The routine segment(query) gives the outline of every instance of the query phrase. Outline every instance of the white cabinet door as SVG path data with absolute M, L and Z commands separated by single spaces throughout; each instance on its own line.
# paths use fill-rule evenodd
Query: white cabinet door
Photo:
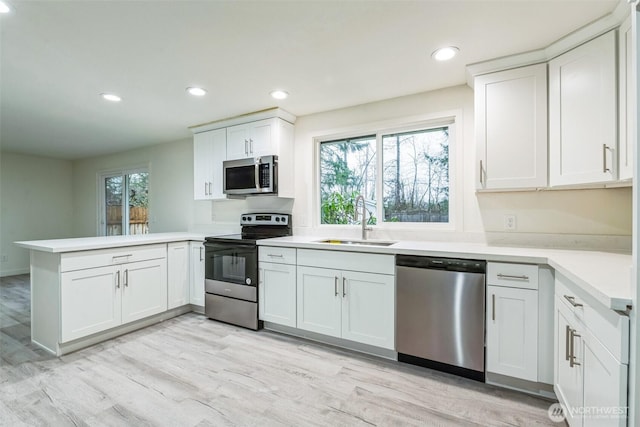
M 191 250 L 190 261 L 191 265 L 190 272 L 190 303 L 194 305 L 204 307 L 204 296 L 205 292 L 204 287 L 205 276 L 204 261 L 204 244 L 200 242 L 190 242 L 190 252 Z
M 262 320 L 292 327 L 296 327 L 296 265 L 269 263 L 271 262 L 260 262 L 259 265 L 259 319 Z
M 194 135 L 194 200 L 209 200 L 225 198 L 226 197 L 223 193 L 223 175 L 222 163 L 226 158 L 226 129 L 218 129 L 200 133 Z
M 487 286 L 487 327 L 486 331 L 487 339 L 487 371 L 535 382 L 538 382 L 538 292 L 534 290 L 494 286 Z
M 167 310 L 167 259 L 155 259 L 141 262 L 125 264 L 121 267 L 123 280 L 122 293 L 122 324 L 141 319 Z
M 189 268 L 189 242 L 174 242 L 167 245 L 167 276 L 168 298 L 168 309 L 179 307 L 190 303 L 189 294 L 190 281 Z
M 249 123 L 226 128 L 226 159 L 229 160 L 240 159 L 250 157 L 249 145 L 250 131 L 253 124 Z
M 634 110 L 633 106 L 636 97 L 633 91 L 633 48 L 631 22 L 631 16 L 629 16 L 621 26 L 619 30 L 619 124 L 619 180 L 630 180 L 633 176 L 633 127 L 636 121 L 630 118 Z
M 583 404 L 583 372 L 582 368 L 583 360 L 582 353 L 583 349 L 581 333 L 568 318 L 572 316 L 556 296 L 556 342 L 555 379 L 554 390 L 559 401 L 565 408 L 580 408 Z M 570 426 L 575 427 L 582 426 L 582 414 L 565 410 L 565 416 Z M 572 353 L 575 357 L 574 361 L 580 364 L 571 364 L 571 357 Z
M 342 338 L 393 350 L 395 346 L 395 299 L 394 276 L 361 272 L 343 271 L 339 290 L 342 294 Z
M 627 366 L 616 360 L 595 337 L 590 335 L 584 341 L 584 365 L 583 372 L 584 400 L 583 407 L 588 408 L 602 408 L 602 410 L 619 410 L 627 406 L 627 381 L 628 371 Z M 597 414 L 586 414 L 583 418 L 583 426 L 605 427 L 610 426 L 627 426 L 626 414 L 617 414 L 622 416 L 597 416 Z
M 546 63 L 529 66 L 475 77 L 475 128 L 478 160 L 477 189 L 506 189 L 547 187 L 547 72 Z
M 341 272 L 337 270 L 303 266 L 297 266 L 297 328 L 336 337 L 341 337 L 341 302 L 340 285 L 342 277 Z
M 122 277 L 118 266 L 108 266 L 61 273 L 61 342 L 66 342 L 115 327 L 121 324 L 121 295 Z
M 210 192 L 213 184 L 212 155 L 212 144 L 209 132 L 205 132 L 194 135 L 193 145 L 194 163 L 194 200 L 205 200 L 210 199 Z
M 268 120 L 254 122 L 249 134 L 249 143 L 250 157 L 257 157 L 265 155 L 269 155 L 278 154 L 275 146 L 274 148 L 276 128 L 276 119 L 270 119 Z
M 609 182 L 617 179 L 617 115 L 616 35 L 614 30 L 551 60 L 549 64 L 549 107 L 550 185 L 555 186 Z

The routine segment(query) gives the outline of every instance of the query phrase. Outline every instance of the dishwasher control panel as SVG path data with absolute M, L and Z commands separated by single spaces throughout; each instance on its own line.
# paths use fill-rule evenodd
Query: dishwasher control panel
M 401 266 L 420 268 L 435 269 L 464 272 L 485 273 L 486 269 L 486 261 L 482 260 L 473 260 L 433 257 L 415 256 L 403 255 L 396 255 L 396 265 Z

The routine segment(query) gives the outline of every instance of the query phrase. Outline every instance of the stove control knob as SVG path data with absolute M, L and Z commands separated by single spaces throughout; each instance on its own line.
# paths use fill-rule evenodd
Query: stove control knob
M 281 221 L 280 220 L 280 217 L 276 217 L 275 220 L 277 222 Z
M 243 216 L 242 219 L 244 221 L 248 220 L 247 219 L 247 217 Z
M 286 222 L 286 218 L 284 217 L 282 217 L 281 220 L 282 222 Z

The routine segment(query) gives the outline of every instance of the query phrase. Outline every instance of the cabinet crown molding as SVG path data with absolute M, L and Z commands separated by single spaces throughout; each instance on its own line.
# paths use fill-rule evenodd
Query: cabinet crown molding
M 621 0 L 612 12 L 572 32 L 549 45 L 540 49 L 488 60 L 466 65 L 466 78 L 468 86 L 474 88 L 474 78 L 484 74 L 546 62 L 576 47 L 620 26 L 633 9 L 626 0 Z
M 296 116 L 278 107 L 276 107 L 267 109 L 240 115 L 188 127 L 194 134 L 208 131 L 256 121 L 261 120 L 275 118 L 279 118 L 294 125 L 297 118 Z

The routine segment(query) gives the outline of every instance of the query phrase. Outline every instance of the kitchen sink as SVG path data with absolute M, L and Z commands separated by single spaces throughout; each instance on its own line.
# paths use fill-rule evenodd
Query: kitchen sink
M 381 246 L 383 247 L 390 246 L 398 242 L 393 241 L 386 241 L 364 240 L 353 240 L 331 239 L 323 239 L 325 240 L 316 241 L 316 243 L 323 243 L 339 245 L 352 245 L 375 246 Z

